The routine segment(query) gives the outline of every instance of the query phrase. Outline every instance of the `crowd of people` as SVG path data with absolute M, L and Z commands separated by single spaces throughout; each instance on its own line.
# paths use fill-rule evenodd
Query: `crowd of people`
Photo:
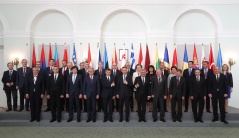
M 193 61 L 188 61 L 188 69 L 182 70 L 173 65 L 170 69 L 165 68 L 164 62 L 160 62 L 160 68 L 156 69 L 152 64 L 147 69 L 143 69 L 142 65 L 137 64 L 135 72 L 131 67 L 130 62 L 126 62 L 125 66 L 119 70 L 116 63 L 112 63 L 112 68 L 103 69 L 103 62 L 98 62 L 98 69 L 94 70 L 93 68 L 89 67 L 89 63 L 85 62 L 80 63 L 79 67 L 73 66 L 71 62 L 62 61 L 62 67 L 55 66 L 55 60 L 50 58 L 49 65 L 45 70 L 41 69 L 41 64 L 39 60 L 34 68 L 27 67 L 27 59 L 21 61 L 22 66 L 15 71 L 12 62 L 7 63 L 8 70 L 3 73 L 2 81 L 4 85 L 3 89 L 6 93 L 8 109 L 5 111 L 16 111 L 20 112 L 24 110 L 32 112 L 30 122 L 36 121 L 39 122 L 41 118 L 41 114 L 43 98 L 47 97 L 47 107 L 44 112 L 51 111 L 52 117 L 50 122 L 61 122 L 61 115 L 63 110 L 69 113 L 69 118 L 66 122 L 72 122 L 75 111 L 77 115 L 77 122 L 81 122 L 81 112 L 87 112 L 87 118 L 86 122 L 96 122 L 97 112 L 103 111 L 104 115 L 103 122 L 113 122 L 113 112 L 119 112 L 119 122 L 125 121 L 129 123 L 129 119 L 130 112 L 138 112 L 139 122 L 147 122 L 145 117 L 147 106 L 152 115 L 153 122 L 157 122 L 158 119 L 163 122 L 167 122 L 164 118 L 165 114 L 168 110 L 167 101 L 171 100 L 171 113 L 173 122 L 182 122 L 183 108 L 184 105 L 184 112 L 189 112 L 190 102 L 195 122 L 203 122 L 203 110 L 211 114 L 211 104 L 213 111 L 213 118 L 212 122 L 218 121 L 218 104 L 220 111 L 220 121 L 227 124 L 225 117 L 228 110 L 228 100 L 233 89 L 233 81 L 232 74 L 230 73 L 226 64 L 222 65 L 222 70 L 216 66 L 214 70 L 209 69 L 207 61 L 203 61 L 203 69 L 197 69 L 193 68 Z M 18 98 L 18 90 L 20 99 L 20 107 L 19 110 L 17 104 Z M 156 114 L 160 111 L 160 117 Z

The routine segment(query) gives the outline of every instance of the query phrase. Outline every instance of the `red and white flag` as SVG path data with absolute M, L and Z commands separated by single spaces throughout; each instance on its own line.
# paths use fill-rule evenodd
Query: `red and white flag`
M 140 44 L 140 48 L 138 60 L 138 64 L 142 65 L 143 58 L 142 49 L 141 42 Z
M 64 53 L 63 60 L 65 60 L 68 64 L 68 56 L 66 43 L 65 42 Z
M 202 49 L 201 58 L 200 62 L 201 60 L 200 67 L 203 68 L 203 62 L 207 60 L 206 59 L 204 51 L 204 46 L 202 44 Z
M 91 55 L 90 44 L 88 44 L 88 56 L 87 60 L 89 64 L 89 67 L 92 67 L 92 62 Z
M 209 61 L 209 69 L 212 69 L 214 73 L 215 64 L 214 63 L 214 58 L 211 44 L 210 45 Z
M 125 42 L 123 46 L 123 51 L 121 59 L 121 68 L 125 66 L 126 62 L 126 57 L 125 46 Z

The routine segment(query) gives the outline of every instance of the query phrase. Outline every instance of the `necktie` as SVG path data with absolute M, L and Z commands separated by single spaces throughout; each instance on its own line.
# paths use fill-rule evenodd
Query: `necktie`
M 55 84 L 57 80 L 57 75 L 55 75 L 54 80 Z
M 126 77 L 125 74 L 123 79 L 126 80 Z
M 189 68 L 189 76 L 191 76 L 191 68 Z
M 217 73 L 216 77 L 218 83 L 219 81 L 219 75 Z
M 142 78 L 143 84 L 144 86 L 145 82 L 144 77 Z
M 198 82 L 200 81 L 198 76 L 196 79 L 197 83 Z
M 114 77 L 116 75 L 116 71 L 114 69 Z
M 33 78 L 34 82 L 34 86 L 36 83 L 36 77 Z
M 52 67 L 50 67 L 50 73 L 52 73 Z
M 204 74 L 205 75 L 205 79 L 207 79 L 208 70 L 206 68 Z
M 63 69 L 62 74 L 64 77 L 65 68 L 64 66 Z
M 93 81 L 93 76 L 91 76 L 90 78 L 91 80 L 91 84 Z
M 75 83 L 76 77 L 74 73 L 73 78 L 73 85 Z
M 110 81 L 110 77 L 108 75 L 107 79 L 108 77 L 108 81 Z
M 179 85 L 179 81 L 180 81 L 178 76 L 177 79 L 177 87 Z
M 12 77 L 12 71 L 10 71 L 10 80 Z
M 160 83 L 161 77 L 158 77 L 158 83 Z
M 99 73 L 100 71 L 100 77 L 102 74 L 102 70 L 100 68 Z
M 23 71 L 23 76 L 25 77 L 26 72 L 26 68 L 24 66 Z

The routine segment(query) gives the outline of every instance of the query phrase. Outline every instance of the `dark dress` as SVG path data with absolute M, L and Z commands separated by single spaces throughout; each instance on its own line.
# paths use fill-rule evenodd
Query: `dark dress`
M 151 81 L 152 77 L 156 74 L 152 74 L 148 73 L 147 72 L 146 77 L 150 78 L 149 79 L 149 93 L 151 93 Z M 147 98 L 147 102 L 153 102 L 153 98 L 151 98 L 148 100 Z
M 230 89 L 233 88 L 233 78 L 231 73 L 227 72 L 225 75 L 227 79 L 228 87 L 227 86 L 228 90 L 228 94 L 227 98 L 231 98 L 231 94 Z

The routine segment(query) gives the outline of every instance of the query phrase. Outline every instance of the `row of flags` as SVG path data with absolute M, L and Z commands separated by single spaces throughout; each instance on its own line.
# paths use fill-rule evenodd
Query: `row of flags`
M 156 43 L 154 67 L 155 66 L 156 69 L 160 68 L 160 62 L 164 62 L 165 67 L 169 69 L 170 67 L 169 56 L 168 51 L 167 44 L 165 44 L 164 57 L 162 61 L 160 59 L 158 55 L 158 47 Z M 206 59 L 204 51 L 204 47 L 202 44 L 201 58 L 199 62 L 198 59 L 197 53 L 196 46 L 194 43 L 193 58 L 193 67 L 195 68 L 199 68 L 199 64 L 201 68 L 203 68 L 202 63 L 207 60 Z M 94 68 L 98 69 L 98 62 L 103 62 L 103 68 L 106 68 L 105 69 L 109 67 L 108 62 L 108 57 L 107 53 L 106 44 L 104 44 L 104 50 L 103 59 L 101 58 L 100 47 L 98 43 L 97 47 L 98 55 L 97 57 L 98 59 Z M 49 53 L 48 60 L 53 59 L 55 60 L 55 65 L 57 66 L 61 65 L 59 63 L 58 51 L 57 46 L 55 43 L 55 48 L 54 59 L 52 56 L 52 52 L 51 45 L 49 45 Z M 186 44 L 185 44 L 183 60 L 182 70 L 188 68 L 188 56 L 187 51 Z M 210 51 L 208 60 L 210 69 L 214 69 L 215 66 L 214 61 L 213 53 L 212 49 L 212 45 L 210 45 Z M 45 57 L 44 44 L 42 44 L 41 55 L 40 61 L 41 63 L 41 68 L 44 69 L 46 68 L 46 62 Z M 136 64 L 133 44 L 131 44 L 131 50 L 130 54 L 131 68 L 134 69 Z M 147 70 L 150 64 L 150 57 L 147 43 L 146 46 L 146 50 L 144 68 Z M 177 51 L 176 46 L 177 45 L 174 45 L 173 56 L 172 66 L 174 66 L 178 67 Z M 121 59 L 121 68 L 125 65 L 126 61 L 126 55 L 125 44 L 123 44 L 123 51 Z M 222 57 L 220 45 L 219 43 L 218 53 L 217 66 L 221 67 L 222 69 Z M 112 65 L 114 62 L 117 66 L 118 65 L 118 61 L 117 57 L 115 43 L 114 46 L 112 60 Z M 143 57 L 142 46 L 140 43 L 140 48 L 139 52 L 138 63 L 139 64 L 143 65 Z M 72 63 L 77 66 L 77 62 L 75 44 L 73 44 L 73 48 Z M 32 62 L 32 66 L 36 66 L 36 61 L 35 46 L 33 43 Z M 87 61 L 92 68 L 92 62 L 91 55 L 90 44 L 88 44 L 88 56 Z M 63 60 L 65 60 L 68 62 L 68 54 L 66 45 L 66 43 L 64 47 Z M 48 62 L 48 67 L 49 65 L 49 60 Z

